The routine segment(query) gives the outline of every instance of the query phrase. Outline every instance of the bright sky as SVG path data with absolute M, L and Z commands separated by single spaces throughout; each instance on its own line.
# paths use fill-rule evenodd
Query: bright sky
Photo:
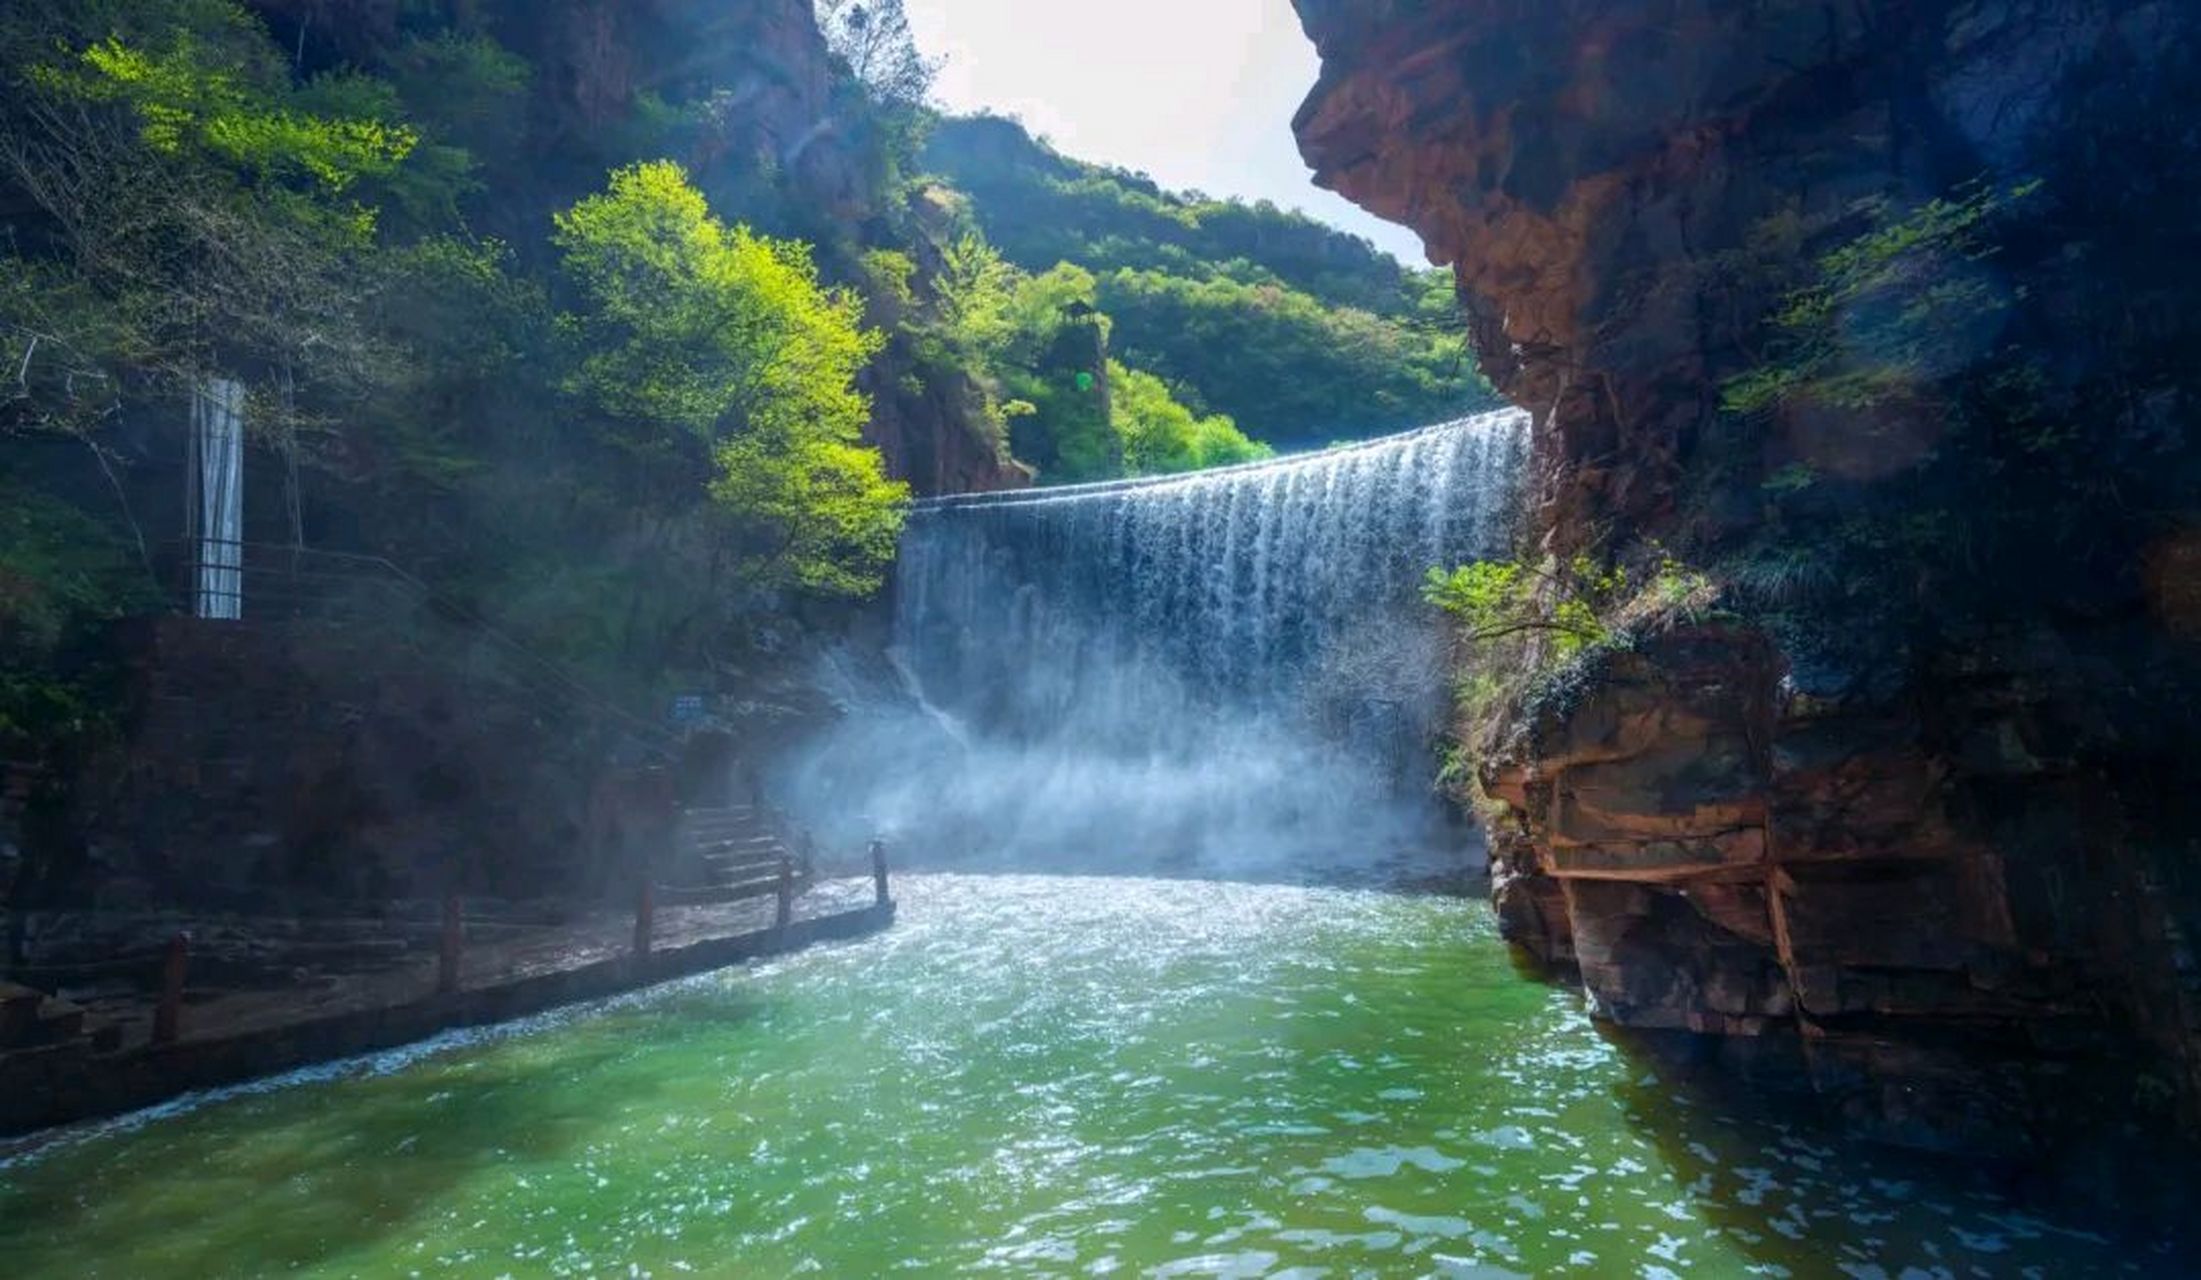
M 945 59 L 935 94 L 950 111 L 965 113 L 985 108 L 1014 116 L 1071 157 L 1147 172 L 1165 187 L 1272 201 L 1367 237 L 1413 266 L 1425 262 L 1418 237 L 1314 186 L 1292 138 L 1289 122 L 1317 78 L 1318 61 L 1288 0 L 905 0 L 909 18 L 925 56 Z

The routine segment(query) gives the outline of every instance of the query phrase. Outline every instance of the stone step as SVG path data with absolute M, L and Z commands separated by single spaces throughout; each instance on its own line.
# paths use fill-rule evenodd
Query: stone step
M 0 981 L 0 1047 L 10 1047 L 26 1043 L 37 1027 L 40 1006 L 46 998 L 44 993 L 17 984 Z
M 698 861 L 704 865 L 714 867 L 737 866 L 775 866 L 790 857 L 785 850 L 774 847 L 749 850 L 734 850 L 706 852 L 699 855 Z
M 658 899 L 661 904 L 680 905 L 706 905 L 774 897 L 779 889 L 777 875 L 767 878 L 758 878 L 722 884 L 668 888 L 660 890 Z M 798 880 L 795 886 L 799 892 L 802 883 Z
M 740 868 L 707 872 L 689 887 L 723 887 L 736 884 L 761 883 L 776 883 L 780 874 L 779 867 L 773 866 Z
M 49 997 L 39 1006 L 37 1039 L 42 1043 L 53 1043 L 74 1039 L 84 1033 L 87 1013 L 83 1007 L 56 997 Z
M 700 853 L 777 849 L 784 847 L 783 843 L 778 837 L 769 835 L 750 835 L 744 836 L 711 837 L 692 841 L 690 846 Z

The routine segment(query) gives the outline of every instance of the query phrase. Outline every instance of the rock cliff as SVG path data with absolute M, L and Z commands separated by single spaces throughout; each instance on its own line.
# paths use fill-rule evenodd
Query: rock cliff
M 530 70 L 523 167 L 494 174 L 502 192 L 487 228 L 522 246 L 539 240 L 550 212 L 601 186 L 606 169 L 636 160 L 634 118 L 645 100 L 700 110 L 701 125 L 680 135 L 679 159 L 720 207 L 766 231 L 819 243 L 858 240 L 868 224 L 886 221 L 887 187 L 873 124 L 853 99 L 859 92 L 836 66 L 809 0 L 435 0 L 415 5 L 394 0 L 254 0 L 253 6 L 308 69 L 379 64 L 421 13 L 438 11 L 458 30 L 486 35 L 524 60 Z M 981 406 L 965 386 L 919 378 L 910 351 L 888 350 L 866 380 L 876 409 L 866 437 L 921 495 L 1025 487 L 1031 479 L 995 448 Z
M 1712 1049 L 1792 1052 L 1815 1090 L 1859 1129 L 1910 1144 L 2019 1151 L 2068 1147 L 2076 1116 L 2141 1133 L 2201 1117 L 2201 971 L 2188 942 L 2201 922 L 2188 742 L 2198 677 L 2192 617 L 2196 386 L 2178 350 L 2201 279 L 2183 265 L 2201 195 L 2176 158 L 2201 129 L 2193 7 L 2119 0 L 1743 3 L 1720 0 L 1296 0 L 1324 70 L 1295 127 L 1318 181 L 1421 234 L 1434 261 L 1452 264 L 1486 372 L 1539 420 L 1533 549 L 1540 554 L 1676 548 L 1724 584 L 1726 608 L 1600 651 L 1517 702 L 1479 761 L 1492 826 L 1495 894 L 1509 936 L 1548 961 L 1575 968 L 1600 1014 L 1626 1026 L 1703 1033 Z M 1987 301 L 1908 351 L 1900 391 L 1738 414 L 1733 386 L 1783 357 L 1782 312 L 1846 244 L 1907 254 L 1897 238 L 1980 191 L 2014 193 L 1986 245 L 1947 255 L 1940 274 Z M 1873 317 L 1837 314 L 1831 368 L 1873 371 L 1861 331 Z

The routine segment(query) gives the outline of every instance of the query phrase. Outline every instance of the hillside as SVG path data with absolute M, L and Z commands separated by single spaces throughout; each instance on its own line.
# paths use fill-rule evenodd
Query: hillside
M 920 158 L 924 166 L 970 197 L 977 224 L 1011 264 L 1033 273 L 1068 262 L 1093 274 L 1097 306 L 1113 319 L 1112 347 L 1124 359 L 1161 377 L 1193 409 L 1229 415 L 1250 436 L 1279 448 L 1300 448 L 1375 435 L 1497 405 L 1458 331 L 1449 272 L 1409 269 L 1367 242 L 1275 205 L 1168 192 L 1143 176 L 1066 158 L 1009 119 L 975 116 L 936 123 Z

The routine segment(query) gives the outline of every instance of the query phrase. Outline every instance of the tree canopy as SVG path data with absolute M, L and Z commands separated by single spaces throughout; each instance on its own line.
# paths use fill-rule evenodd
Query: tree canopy
M 931 130 L 925 164 L 969 196 L 972 219 L 1009 262 L 1032 273 L 1070 262 L 1098 281 L 1093 304 L 1112 318 L 1112 346 L 1128 365 L 1154 373 L 1195 411 L 1227 414 L 1256 438 L 1274 445 L 1304 447 L 1367 437 L 1492 407 L 1499 401 L 1472 363 L 1446 273 L 1410 270 L 1363 240 L 1273 205 L 1166 192 L 1146 176 L 1084 163 L 1059 154 L 1009 119 L 979 117 L 942 120 Z
M 631 427 L 622 438 L 644 453 L 681 454 L 684 434 L 706 444 L 715 469 L 708 490 L 740 541 L 743 576 L 755 585 L 861 595 L 875 589 L 893 550 L 908 486 L 887 480 L 880 455 L 860 444 L 871 404 L 854 386 L 857 374 L 880 347 L 880 338 L 859 325 L 864 303 L 850 291 L 820 288 L 808 250 L 799 243 L 771 240 L 719 222 L 679 165 L 663 160 L 614 172 L 608 189 L 557 215 L 554 242 L 591 305 L 564 320 L 577 351 L 568 386 Z

